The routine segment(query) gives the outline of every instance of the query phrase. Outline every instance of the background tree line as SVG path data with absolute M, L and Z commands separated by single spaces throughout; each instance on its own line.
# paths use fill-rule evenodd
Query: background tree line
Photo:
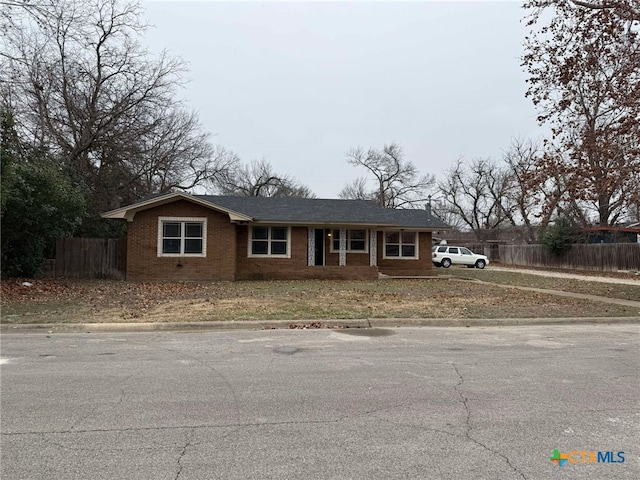
M 312 190 L 289 175 L 276 173 L 268 160 L 243 162 L 234 152 L 212 143 L 196 115 L 179 100 L 178 92 L 184 82 L 185 64 L 165 52 L 153 56 L 137 40 L 145 28 L 138 2 L 122 0 L 0 0 L 0 119 L 2 178 L 2 275 L 30 275 L 36 272 L 43 254 L 55 238 L 70 235 L 108 237 L 123 236 L 125 225 L 101 220 L 100 213 L 140 200 L 151 194 L 179 190 L 234 195 L 314 197 Z M 520 227 L 529 242 L 537 241 L 539 228 L 557 223 L 610 225 L 640 219 L 640 15 L 635 1 L 526 0 L 523 6 L 530 31 L 525 40 L 522 65 L 528 74 L 528 94 L 538 111 L 540 124 L 551 128 L 550 138 L 513 140 L 500 159 L 460 159 L 438 177 L 420 171 L 412 161 L 405 159 L 401 146 L 391 142 L 380 147 L 357 147 L 346 152 L 346 162 L 365 174 L 342 188 L 340 198 L 372 199 L 387 208 L 430 207 L 450 225 L 474 231 L 480 241 L 493 229 L 509 225 Z
M 100 213 L 137 201 L 151 194 L 198 188 L 216 193 L 251 195 L 312 195 L 309 189 L 290 176 L 276 174 L 268 162 L 262 161 L 246 165 L 230 150 L 211 144 L 210 135 L 204 131 L 197 115 L 179 100 L 178 90 L 183 85 L 186 68 L 182 61 L 164 52 L 154 55 L 144 49 L 137 39 L 145 29 L 139 2 L 120 0 L 0 0 L 0 97 L 2 180 L 2 275 L 31 275 L 36 273 L 44 252 L 55 238 L 64 236 L 115 237 L 124 235 L 125 225 L 101 220 Z M 27 244 L 31 252 L 28 258 L 22 253 Z

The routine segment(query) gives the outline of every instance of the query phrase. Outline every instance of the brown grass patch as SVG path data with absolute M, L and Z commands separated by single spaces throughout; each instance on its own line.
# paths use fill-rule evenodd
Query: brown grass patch
M 35 280 L 30 288 L 23 285 L 18 279 L 1 282 L 3 323 L 116 322 L 155 322 L 241 320 L 301 320 L 379 318 L 520 318 L 595 316 L 638 316 L 640 312 L 634 308 L 503 288 L 469 281 L 435 278 L 419 280 L 389 280 L 369 282 L 341 281 L 216 282 L 206 283 L 136 283 L 107 281 Z

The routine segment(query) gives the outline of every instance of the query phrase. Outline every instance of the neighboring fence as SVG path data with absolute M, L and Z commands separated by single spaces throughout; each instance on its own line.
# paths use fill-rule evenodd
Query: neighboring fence
M 67 238 L 56 240 L 56 254 L 54 270 L 54 275 L 59 276 L 85 278 L 103 278 L 124 279 L 126 271 L 126 239 Z
M 640 243 L 619 243 L 617 244 L 574 244 L 570 250 L 561 256 L 557 256 L 550 253 L 541 245 L 502 245 L 498 246 L 500 262 L 504 264 L 563 268 L 583 270 L 606 271 L 629 270 L 640 270 Z
M 500 253 L 498 249 L 499 245 L 494 243 L 488 244 L 481 244 L 467 243 L 461 242 L 459 245 L 463 246 L 469 249 L 473 252 L 479 254 L 485 255 L 489 258 L 490 262 L 501 262 Z

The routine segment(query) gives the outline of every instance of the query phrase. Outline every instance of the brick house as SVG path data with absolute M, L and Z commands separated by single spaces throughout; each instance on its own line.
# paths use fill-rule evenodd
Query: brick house
M 379 273 L 394 275 L 429 275 L 432 268 L 431 255 L 432 231 L 448 230 L 448 226 L 425 210 L 396 210 L 380 208 L 375 202 L 359 200 L 214 196 L 171 193 L 147 199 L 103 214 L 104 218 L 128 220 L 126 278 L 133 281 L 198 281 L 221 280 L 331 278 L 352 279 L 376 279 Z

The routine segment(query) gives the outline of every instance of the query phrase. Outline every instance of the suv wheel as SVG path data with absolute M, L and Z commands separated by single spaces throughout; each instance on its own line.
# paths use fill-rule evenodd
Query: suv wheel
M 444 258 L 441 262 L 442 267 L 447 268 L 449 268 L 451 265 L 451 260 L 447 258 Z
M 476 268 L 480 269 L 484 269 L 486 265 L 486 263 L 484 260 L 480 259 L 476 261 Z

